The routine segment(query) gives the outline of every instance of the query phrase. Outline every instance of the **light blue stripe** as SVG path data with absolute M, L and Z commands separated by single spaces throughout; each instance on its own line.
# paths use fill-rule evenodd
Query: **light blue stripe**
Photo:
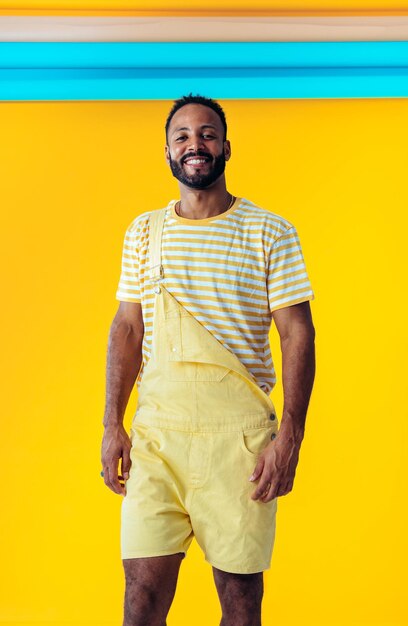
M 214 268 L 215 269 L 220 269 L 220 263 L 203 262 L 192 258 L 189 261 L 189 271 L 191 275 L 195 272 L 199 275 L 202 276 L 201 270 Z M 237 269 L 236 263 L 232 261 L 229 266 L 224 255 L 217 255 L 211 254 L 212 258 L 220 258 L 220 260 L 224 261 L 222 268 L 223 272 L 226 268 L 231 267 L 231 272 L 235 273 Z M 178 260 L 171 258 L 171 272 L 173 273 L 174 269 L 177 266 L 185 269 L 187 263 L 183 260 Z M 256 266 L 247 269 L 255 276 L 259 276 L 261 278 L 265 276 L 264 272 L 257 270 Z
M 249 279 L 245 279 L 245 285 L 253 285 L 254 288 L 252 289 L 243 285 L 239 285 L 239 291 L 254 296 L 262 297 L 266 296 L 265 291 L 265 284 L 261 281 L 256 281 Z M 188 281 L 193 288 L 190 293 L 203 293 L 203 288 L 209 287 L 208 295 L 214 295 L 214 280 L 210 281 L 200 281 L 202 280 L 196 282 Z M 222 293 L 223 297 L 236 297 L 238 302 L 241 301 L 241 297 L 236 294 L 236 288 L 234 292 L 234 285 L 226 282 L 220 279 L 217 283 L 219 289 L 232 291 L 232 293 L 227 293 L 226 291 Z M 251 299 L 245 299 L 245 301 L 253 302 L 253 298 Z M 186 291 L 182 292 L 186 294 Z
M 244 298 L 236 299 L 236 302 L 232 302 L 228 304 L 229 310 L 236 313 L 238 317 L 241 316 L 243 321 L 256 321 L 259 317 L 257 310 L 257 304 L 254 308 L 253 301 Z M 217 309 L 219 303 L 212 301 L 208 301 L 208 305 L 206 304 L 205 297 L 214 295 L 214 292 L 208 292 L 200 291 L 199 293 L 191 290 L 172 288 L 172 294 L 179 298 L 183 298 L 187 300 L 187 293 L 190 297 L 199 295 L 201 301 L 205 307 L 209 307 Z M 199 311 L 200 309 L 196 308 L 192 302 L 191 304 L 191 309 Z M 247 304 L 249 306 L 243 306 Z
M 216 327 L 210 324 L 209 323 L 208 315 L 203 315 L 201 310 L 195 309 L 191 307 L 191 311 L 195 318 L 202 323 L 208 328 L 215 329 Z M 245 317 L 243 321 L 248 322 L 245 327 L 245 332 L 259 331 L 259 326 L 255 323 L 260 320 L 257 317 L 252 324 Z M 226 333 L 238 333 L 236 326 L 228 327 L 228 331 L 223 331 L 227 337 L 232 337 Z M 219 323 L 227 325 L 230 320 L 227 318 Z M 220 332 L 217 325 L 217 332 L 220 334 Z M 241 336 L 244 336 L 243 332 Z
M 289 248 L 284 250 L 280 250 L 276 253 L 271 253 L 269 257 L 270 259 L 270 264 L 276 265 L 278 266 L 280 262 L 289 262 L 293 263 L 296 261 L 302 261 L 302 255 L 298 245 L 294 245 Z M 293 254 L 293 252 L 298 252 L 298 254 L 288 259 L 287 258 L 288 255 Z
M 400 41 L 388 42 L 339 42 L 155 43 L 113 43 L 0 42 L 0 99 L 5 101 L 16 100 L 163 100 L 174 99 L 191 92 L 220 99 L 345 98 L 408 97 L 408 42 Z
M 216 249 L 223 250 L 229 250 L 232 243 L 234 248 L 239 247 L 240 243 L 239 238 L 237 243 L 231 239 L 235 235 L 232 229 L 225 236 L 220 232 L 205 236 L 205 233 L 196 231 L 196 226 L 194 232 L 188 233 L 181 233 L 177 231 L 172 232 L 167 235 L 163 236 L 163 241 L 168 248 L 178 245 L 183 246 L 191 246 L 191 242 L 199 243 L 203 246 L 204 242 Z M 245 241 L 245 247 L 258 249 L 258 244 L 247 241 Z M 229 244 L 229 246 L 224 246 L 221 244 Z M 206 252 L 211 250 L 206 248 Z M 200 248 L 202 250 L 201 245 Z
M 304 289 L 302 293 L 296 294 L 295 298 L 301 297 L 304 295 L 311 295 L 312 293 L 310 282 L 307 280 L 302 283 L 297 285 L 288 285 L 288 287 L 277 289 L 275 293 L 273 286 L 270 294 L 271 299 L 275 300 L 275 298 L 280 296 L 285 297 L 290 296 L 291 293 L 300 289 Z M 274 301 L 274 306 L 276 304 Z
M 290 295 L 289 295 L 271 303 L 272 308 L 273 310 L 278 306 L 283 305 L 281 304 L 286 304 L 290 305 L 290 302 L 294 302 L 292 301 L 295 300 L 303 298 L 308 298 L 313 296 L 313 292 L 309 290 L 302 293 L 296 294 L 295 298 L 290 298 Z
M 220 239 L 226 241 L 230 241 L 231 236 L 237 234 L 241 236 L 245 235 L 247 231 L 252 231 L 259 234 L 261 227 L 264 234 L 269 235 L 271 243 L 278 237 L 284 236 L 287 233 L 281 232 L 277 233 L 277 230 L 285 227 L 290 230 L 295 227 L 288 227 L 283 218 L 278 219 L 264 209 L 261 215 L 242 211 L 238 217 L 238 210 L 235 211 L 236 218 L 234 219 L 232 215 L 229 218 L 229 223 L 227 228 L 218 229 L 218 220 L 211 225 L 187 225 L 174 221 L 170 224 L 171 228 L 163 236 L 163 241 L 184 237 L 187 238 L 195 237 L 201 241 L 204 237 L 213 240 L 218 235 L 213 235 L 217 232 Z M 245 224 L 241 221 L 243 217 L 246 221 Z M 294 236 L 289 231 L 288 236 Z M 272 219 L 268 218 L 272 215 Z
M 284 277 L 280 280 L 276 280 L 275 273 L 270 281 L 268 285 L 270 289 L 274 290 L 283 285 L 289 284 L 296 281 L 303 279 L 307 282 L 303 282 L 296 286 L 299 288 L 303 286 L 310 284 L 307 273 L 304 271 L 300 272 L 299 270 L 298 273 L 291 277 Z
M 287 267 L 289 268 L 284 267 L 281 269 L 273 271 L 269 278 L 267 277 L 269 288 L 276 284 L 276 280 L 280 277 L 285 277 L 286 274 L 297 273 L 294 278 L 295 281 L 298 277 L 308 276 L 306 270 L 303 260 L 296 265 L 292 267 Z M 289 280 L 288 276 L 285 280 Z
M 223 281 L 217 277 L 215 279 L 214 273 L 202 271 L 198 271 L 189 273 L 193 283 L 194 278 L 207 278 L 211 279 L 207 281 L 201 280 L 195 284 L 199 288 L 205 285 L 214 288 L 214 279 L 217 285 L 223 285 L 223 287 L 231 289 L 233 286 L 227 282 Z M 263 288 L 265 287 L 265 273 L 259 273 L 260 278 L 258 280 L 251 278 L 245 278 L 245 284 L 251 284 Z M 177 270 L 172 267 L 171 273 L 172 277 L 180 277 L 187 281 L 185 269 Z M 233 276 L 231 280 L 234 280 Z
M 285 68 L 392 67 L 408 67 L 408 41 L 328 42 L 112 42 L 108 43 L 88 42 L 0 42 L 0 68 L 31 69 L 87 69 L 178 68 Z

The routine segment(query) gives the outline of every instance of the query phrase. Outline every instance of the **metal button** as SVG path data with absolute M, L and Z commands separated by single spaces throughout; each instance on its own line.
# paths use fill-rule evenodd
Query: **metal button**
M 175 348 L 174 346 L 172 349 L 172 352 L 176 352 L 177 350 L 176 346 Z
M 276 437 L 276 433 L 272 433 L 271 436 L 271 440 L 275 439 Z
M 155 286 L 153 289 L 155 293 L 158 293 L 156 294 L 160 293 L 160 288 L 159 286 Z
M 272 413 L 270 416 L 270 419 L 273 420 L 276 418 L 275 414 Z

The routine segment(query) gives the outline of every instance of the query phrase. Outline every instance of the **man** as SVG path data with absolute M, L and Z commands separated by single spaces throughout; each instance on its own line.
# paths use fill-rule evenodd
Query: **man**
M 126 233 L 121 278 L 116 298 L 121 301 L 110 331 L 108 351 L 107 392 L 102 449 L 104 483 L 115 493 L 124 495 L 122 513 L 122 552 L 126 583 L 123 626 L 163 626 L 175 593 L 179 568 L 194 533 L 213 567 L 213 574 L 222 609 L 222 626 L 260 626 L 263 591 L 263 570 L 268 568 L 272 549 L 277 498 L 292 490 L 315 372 L 314 333 L 309 301 L 314 299 L 295 227 L 287 220 L 227 191 L 224 169 L 231 155 L 224 112 L 216 101 L 191 94 L 176 101 L 167 118 L 165 156 L 173 175 L 179 180 L 180 199 L 169 204 L 165 212 L 163 232 L 161 283 L 149 283 L 149 264 L 153 270 L 153 231 L 149 239 L 149 224 L 155 211 L 144 213 L 133 220 Z M 267 335 L 273 318 L 281 339 L 284 406 L 278 434 L 275 411 L 268 395 L 276 381 Z M 129 437 L 123 426 L 123 416 L 135 380 L 139 388 L 139 405 Z M 186 358 L 176 356 L 184 341 L 191 355 Z M 199 335 L 203 354 L 192 346 Z M 255 417 L 242 406 L 250 401 Z M 186 333 L 177 344 L 178 332 Z M 126 489 L 118 480 L 126 480 Z

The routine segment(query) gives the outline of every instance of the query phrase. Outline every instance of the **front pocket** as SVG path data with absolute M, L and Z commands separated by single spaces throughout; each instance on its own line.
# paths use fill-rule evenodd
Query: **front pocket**
M 221 382 L 230 371 L 228 368 L 215 364 L 187 362 L 185 361 L 168 361 L 168 379 L 172 381 L 177 381 L 186 382 L 190 381 L 203 382 Z
M 191 381 L 200 382 L 221 382 L 231 370 L 227 367 L 217 363 L 205 362 L 206 358 L 210 359 L 208 352 L 208 346 L 202 338 L 202 334 L 207 335 L 208 331 L 204 328 L 197 327 L 197 321 L 187 312 L 180 308 L 168 310 L 165 323 L 167 346 L 167 378 L 171 381 L 187 382 Z M 215 337 L 211 340 L 216 342 Z
M 239 440 L 241 448 L 246 455 L 254 460 L 258 458 L 260 454 L 270 442 L 272 435 L 277 433 L 277 428 L 272 425 L 265 427 L 248 429 L 244 429 L 239 432 Z

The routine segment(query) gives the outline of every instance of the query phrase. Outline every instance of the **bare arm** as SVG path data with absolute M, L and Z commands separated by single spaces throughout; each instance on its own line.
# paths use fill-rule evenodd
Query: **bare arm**
M 299 447 L 303 438 L 307 411 L 315 375 L 315 348 L 314 344 L 315 332 L 312 320 L 309 301 L 274 311 L 273 316 L 280 338 L 282 357 L 282 379 L 284 394 L 284 404 L 279 433 L 279 439 L 292 442 Z
M 105 484 L 116 493 L 125 495 L 125 491 L 118 479 L 118 462 L 122 458 L 122 477 L 127 480 L 131 464 L 130 459 L 131 442 L 128 435 L 123 426 L 123 420 L 127 404 L 142 362 L 142 347 L 144 328 L 141 303 L 135 303 L 121 302 L 111 326 L 109 335 L 106 377 L 106 401 L 103 422 L 105 429 L 103 437 L 101 459 L 104 475 Z
M 309 301 L 279 309 L 273 312 L 273 317 L 280 336 L 282 355 L 282 378 L 284 394 L 283 412 L 278 435 L 264 450 L 255 468 L 252 480 L 261 479 L 251 498 L 267 502 L 292 490 L 301 443 L 304 435 L 306 415 L 315 376 L 315 349 L 314 345 L 315 331 L 312 320 Z M 266 489 L 267 495 L 262 497 Z

